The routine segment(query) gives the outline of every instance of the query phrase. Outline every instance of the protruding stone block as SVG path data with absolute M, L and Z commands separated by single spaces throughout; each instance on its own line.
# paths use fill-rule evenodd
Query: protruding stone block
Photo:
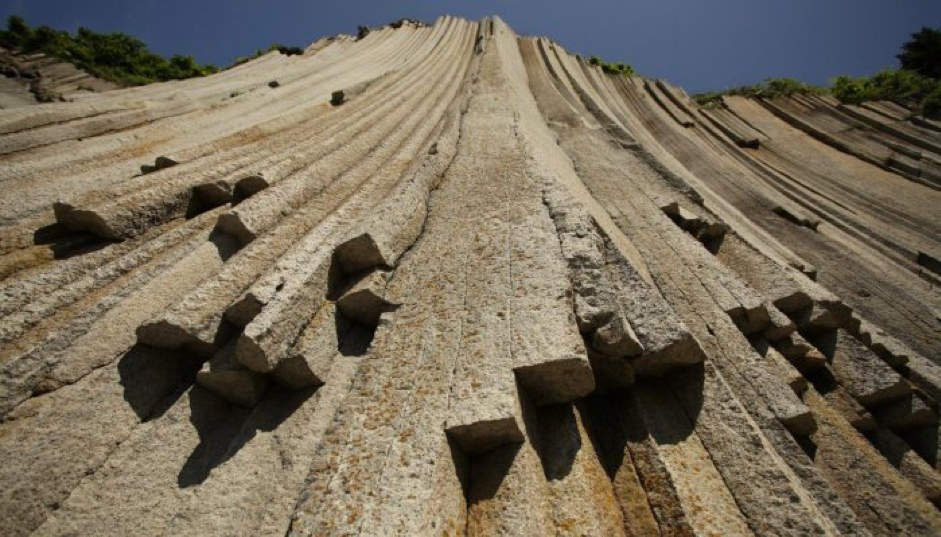
M 432 177 L 427 173 L 418 173 L 408 179 L 397 187 L 376 209 L 366 221 L 353 228 L 346 240 L 335 249 L 334 255 L 344 273 L 349 274 L 376 267 L 394 267 L 402 255 L 415 241 L 421 232 L 427 213 L 427 200 L 432 183 Z M 435 163 L 440 160 L 435 149 L 434 157 L 428 159 Z
M 825 356 L 798 333 L 796 332 L 785 338 L 774 343 L 779 352 L 786 358 L 800 371 L 806 374 L 817 370 L 825 366 L 827 361 Z
M 324 384 L 339 349 L 341 339 L 350 329 L 350 323 L 341 315 L 337 315 L 335 303 L 327 302 L 321 308 L 304 330 L 286 359 L 276 366 L 273 375 L 276 382 L 292 389 L 297 389 L 309 386 L 318 386 Z
M 209 207 L 216 207 L 231 202 L 233 197 L 233 189 L 232 184 L 225 180 L 213 180 L 195 186 L 193 190 L 201 203 Z
M 373 234 L 365 232 L 348 239 L 337 247 L 334 254 L 344 273 L 351 274 L 378 266 L 390 266 L 392 255 L 387 249 L 385 244 L 381 244 Z
M 825 390 L 821 391 L 821 394 L 830 406 L 838 412 L 848 422 L 857 430 L 864 433 L 872 431 L 879 426 L 872 414 L 842 388 L 838 385 L 834 385 Z
M 722 238 L 731 229 L 727 224 L 720 222 L 706 222 L 698 231 L 696 234 L 696 238 L 703 242 Z
M 141 174 L 148 174 L 180 164 L 177 159 L 171 156 L 157 156 L 153 165 L 144 164 L 140 166 Z
M 630 361 L 622 358 L 589 351 L 588 355 L 591 368 L 594 374 L 595 382 L 595 393 L 603 393 L 620 389 L 633 385 L 635 381 L 635 375 Z
M 797 395 L 807 389 L 807 385 L 802 376 L 773 348 L 762 338 L 754 337 L 750 341 L 756 352 L 763 357 L 763 362 L 750 363 L 749 378 L 776 418 L 789 430 L 797 436 L 806 436 L 816 431 L 816 424 L 813 415 Z
M 812 230 L 816 231 L 820 223 L 819 219 L 805 216 L 791 208 L 778 205 L 773 208 L 774 213 L 791 222 L 799 226 L 806 227 Z
M 331 97 L 330 104 L 334 106 L 339 106 L 344 103 L 346 99 L 344 90 L 339 90 L 332 92 Z
M 265 393 L 269 384 L 268 379 L 263 375 L 246 368 L 235 359 L 235 344 L 234 340 L 218 351 L 202 368 L 197 374 L 196 381 L 203 386 L 224 398 L 228 401 L 241 406 L 254 407 Z
M 466 454 L 471 456 L 486 453 L 506 444 L 524 442 L 524 437 L 516 418 L 510 417 L 503 417 L 491 420 L 482 420 L 465 423 L 449 420 L 446 432 L 461 448 Z
M 811 307 L 802 310 L 792 315 L 792 317 L 800 330 L 806 333 L 818 333 L 836 329 L 841 326 L 830 310 L 815 302 Z
M 228 340 L 233 334 L 231 328 L 225 323 L 218 325 L 218 330 L 212 334 L 207 332 L 200 337 L 185 317 L 183 318 L 170 311 L 162 318 L 139 326 L 136 331 L 138 341 L 145 345 L 157 348 L 170 349 L 184 349 L 199 356 L 209 356 L 218 350 L 223 342 Z
M 738 307 L 725 311 L 730 317 L 742 333 L 748 335 L 757 333 L 761 333 L 768 328 L 772 321 L 771 316 L 768 310 L 768 305 L 754 299 L 758 297 L 751 296 L 752 300 L 742 303 Z
M 769 324 L 762 333 L 763 338 L 771 342 L 777 342 L 789 336 L 795 332 L 797 328 L 794 322 L 776 307 L 772 305 L 767 305 L 766 310 L 769 316 Z
M 635 374 L 659 376 L 672 369 L 700 363 L 704 356 L 699 344 L 666 302 L 614 248 L 609 245 L 606 249 L 606 274 L 614 289 L 620 308 L 633 330 L 644 352 L 632 361 Z
M 902 367 L 908 364 L 910 357 L 915 353 L 911 349 L 894 338 L 881 331 L 871 336 L 871 350 L 874 352 L 888 364 L 893 367 Z
M 640 355 L 644 350 L 629 323 L 619 315 L 614 315 L 609 321 L 596 330 L 592 339 L 592 347 L 603 355 L 625 358 Z
M 604 240 L 600 231 L 587 211 L 571 198 L 568 192 L 561 188 L 549 188 L 544 192 L 543 199 L 555 226 L 563 256 L 569 269 L 569 277 L 574 295 L 574 311 L 579 330 L 583 334 L 589 334 L 598 328 L 613 316 L 619 315 L 619 308 L 610 284 L 605 276 Z
M 776 349 L 759 338 L 755 338 L 752 343 L 758 353 L 763 356 L 770 368 L 779 379 L 783 381 L 798 395 L 803 394 L 808 387 L 808 383 L 805 377 Z
M 385 291 L 390 272 L 378 269 L 360 273 L 351 278 L 354 282 L 342 295 L 337 301 L 337 306 L 340 312 L 347 317 L 367 326 L 376 326 L 382 313 L 394 309 L 394 305 L 384 299 Z
M 321 307 L 328 292 L 331 268 L 328 255 L 324 252 L 320 255 L 300 255 L 263 282 L 257 282 L 236 304 L 240 306 L 231 313 L 225 313 L 228 319 L 246 320 L 257 308 L 258 312 L 246 325 L 238 340 L 237 357 L 240 363 L 257 372 L 269 373 L 288 356 L 291 346 L 295 342 L 311 319 Z
M 529 365 L 515 368 L 514 371 L 521 387 L 523 387 L 537 406 L 571 401 L 588 395 L 594 388 L 594 376 L 586 356 L 572 356 L 570 357 L 543 361 Z
M 88 232 L 98 237 L 109 240 L 123 240 L 122 230 L 112 225 L 97 208 L 84 209 L 65 201 L 55 201 L 52 206 L 57 222 L 70 231 L 79 232 Z
M 846 390 L 864 406 L 870 407 L 905 397 L 912 391 L 908 382 L 886 364 L 860 342 L 843 330 L 836 330 L 815 339 L 815 345 L 829 358 L 834 376 Z
M 893 430 L 904 430 L 924 426 L 938 425 L 938 414 L 916 393 L 914 392 L 906 396 L 873 409 L 872 413 L 881 424 Z
M 271 183 L 266 176 L 264 172 L 254 172 L 240 179 L 235 183 L 234 192 L 236 198 L 240 200 L 248 198 L 257 193 L 269 187 Z

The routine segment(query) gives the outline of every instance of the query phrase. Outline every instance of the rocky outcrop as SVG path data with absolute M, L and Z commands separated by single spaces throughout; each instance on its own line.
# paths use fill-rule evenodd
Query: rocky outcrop
M 0 461 L 0 534 L 383 535 L 881 535 L 941 533 L 938 406 L 941 401 L 941 306 L 932 259 L 941 258 L 941 139 L 936 126 L 886 102 L 847 107 L 820 96 L 761 102 L 734 97 L 704 109 L 668 82 L 606 74 L 544 38 L 520 38 L 498 18 L 472 22 L 444 16 L 431 26 L 408 21 L 318 41 L 301 55 L 271 54 L 206 78 L 91 94 L 0 113 Z
M 23 54 L 0 46 L 0 109 L 16 108 L 42 102 L 69 101 L 90 93 L 116 89 L 121 86 L 89 74 L 70 63 L 58 60 L 41 53 Z

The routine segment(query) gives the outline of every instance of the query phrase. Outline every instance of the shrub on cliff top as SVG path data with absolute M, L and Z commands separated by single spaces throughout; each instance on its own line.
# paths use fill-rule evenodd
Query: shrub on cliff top
M 149 51 L 143 42 L 126 34 L 118 32 L 101 34 L 80 26 L 75 35 L 46 26 L 30 27 L 20 16 L 10 16 L 7 21 L 7 29 L 0 32 L 0 46 L 26 53 L 41 53 L 73 64 L 92 75 L 124 85 L 139 85 L 154 82 L 203 76 L 217 72 L 219 68 L 210 64 L 203 65 L 196 63 L 192 56 L 174 55 L 169 60 Z
M 938 117 L 941 106 L 941 81 L 928 78 L 914 71 L 906 70 L 885 69 L 873 76 L 856 78 L 845 76 L 835 78 L 832 85 L 832 94 L 841 101 L 846 103 L 857 104 L 864 101 L 885 100 L 900 104 L 928 117 Z
M 598 57 L 593 55 L 590 58 L 588 62 L 591 65 L 600 66 L 605 73 L 610 74 L 616 74 L 630 76 L 637 75 L 633 68 L 633 67 L 622 62 L 614 63 L 607 63 Z
M 722 96 L 733 95 L 757 98 L 776 98 L 802 94 L 827 94 L 826 88 L 810 85 L 793 78 L 770 78 L 762 83 L 749 86 L 738 86 L 726 90 L 716 91 L 694 95 L 693 97 L 700 105 L 707 105 L 717 103 Z

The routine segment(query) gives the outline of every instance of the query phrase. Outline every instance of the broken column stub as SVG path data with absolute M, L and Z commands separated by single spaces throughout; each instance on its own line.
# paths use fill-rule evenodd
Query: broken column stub
M 569 274 L 574 294 L 574 308 L 579 330 L 582 334 L 589 334 L 609 320 L 617 311 L 617 303 L 604 275 L 604 240 L 600 231 L 587 211 L 576 203 L 561 187 L 548 188 L 544 193 L 544 203 L 548 208 L 559 238 L 561 250 L 569 269 Z
M 770 321 L 768 325 L 761 334 L 767 341 L 774 342 L 780 341 L 794 333 L 797 329 L 795 323 L 775 306 L 770 304 L 765 304 L 765 310 L 769 316 Z
M 337 90 L 331 93 L 331 99 L 330 103 L 334 106 L 339 106 L 345 102 L 345 92 L 342 90 Z
M 446 432 L 460 447 L 467 455 L 472 456 L 489 452 L 503 445 L 523 442 L 525 438 L 519 426 L 518 420 L 513 417 L 496 417 L 492 419 L 479 420 L 479 413 L 464 421 L 458 419 L 449 419 Z
M 656 289 L 646 282 L 627 260 L 611 245 L 606 242 L 606 272 L 617 297 L 620 307 L 644 352 L 632 361 L 634 372 L 639 376 L 651 375 L 660 376 L 673 369 L 699 363 L 704 359 L 703 351 L 684 323 L 680 320 Z
M 337 308 L 334 302 L 326 302 L 306 327 L 292 348 L 287 358 L 278 364 L 273 373 L 274 380 L 285 387 L 296 389 L 324 384 L 340 346 L 340 341 L 351 329 L 351 323 L 342 315 L 338 315 Z
M 70 231 L 79 232 L 88 232 L 98 237 L 108 240 L 121 240 L 125 238 L 120 230 L 111 225 L 101 214 L 92 209 L 83 209 L 67 201 L 56 201 L 53 205 L 53 209 L 57 222 Z
M 529 397 L 535 405 L 542 406 L 571 401 L 586 396 L 595 389 L 594 378 L 587 355 L 579 356 L 575 355 L 570 357 L 543 361 L 529 365 L 514 368 L 514 372 L 521 387 L 526 390 Z
M 375 267 L 394 267 L 402 255 L 415 241 L 421 233 L 427 214 L 427 200 L 432 177 L 425 173 L 417 173 L 396 188 L 394 192 L 383 201 L 366 221 L 354 228 L 343 242 L 334 250 L 334 256 L 344 274 L 350 274 Z
M 196 376 L 196 382 L 232 403 L 249 408 L 254 407 L 265 393 L 269 385 L 269 381 L 264 375 L 247 369 L 236 360 L 235 353 L 236 345 L 234 339 L 213 355 L 211 359 L 205 363 Z
M 341 313 L 350 319 L 367 326 L 373 327 L 377 326 L 382 313 L 393 310 L 395 306 L 384 298 L 386 286 L 390 275 L 389 271 L 381 269 L 376 269 L 359 272 L 349 277 L 352 282 L 345 292 L 344 291 L 337 301 L 337 307 Z
M 701 217 L 683 207 L 676 200 L 660 200 L 662 212 L 668 216 L 672 220 L 680 227 L 692 235 L 698 240 L 702 242 L 721 238 L 729 231 L 730 227 L 726 224 L 722 222 L 717 222 L 705 217 Z
M 153 165 L 144 164 L 140 166 L 141 174 L 147 174 L 177 165 L 179 163 L 177 159 L 171 156 L 157 156 Z
M 544 192 L 544 203 L 548 209 L 558 236 L 562 253 L 567 265 L 573 293 L 573 307 L 578 328 L 585 339 L 588 347 L 588 358 L 597 393 L 631 386 L 634 382 L 634 369 L 626 358 L 636 356 L 643 352 L 643 347 L 622 312 L 605 274 L 604 238 L 603 233 L 586 210 L 571 197 L 564 188 L 549 185 Z
M 392 266 L 394 254 L 388 250 L 388 245 L 377 232 L 363 232 L 345 241 L 337 247 L 334 254 L 342 271 L 346 274 L 352 274 L 378 266 Z
M 816 423 L 812 413 L 797 395 L 806 390 L 807 385 L 802 375 L 761 337 L 757 336 L 749 340 L 753 348 L 761 358 L 761 360 L 748 365 L 748 374 L 752 383 L 779 422 L 793 434 L 799 436 L 808 436 L 816 431 Z
M 366 88 L 370 85 L 372 81 L 366 81 L 344 89 L 333 91 L 331 97 L 330 104 L 334 106 L 340 106 L 352 98 L 364 92 Z
M 826 357 L 797 332 L 793 332 L 790 336 L 774 342 L 775 346 L 780 353 L 785 357 L 801 372 L 806 374 L 817 370 L 825 366 L 827 362 Z
M 938 426 L 938 416 L 935 410 L 929 406 L 921 396 L 914 392 L 906 396 L 873 409 L 872 413 L 883 426 L 896 431 L 907 430 L 919 427 L 925 427 Z
M 597 329 L 592 338 L 592 347 L 602 354 L 609 356 L 624 357 L 631 357 L 640 355 L 644 350 L 633 330 L 627 321 L 618 314 L 613 316 L 602 326 Z
M 840 327 L 840 324 L 830 310 L 815 302 L 813 305 L 793 314 L 792 317 L 800 330 L 805 333 L 816 334 L 829 331 Z
M 911 385 L 870 350 L 844 330 L 839 329 L 820 336 L 814 339 L 814 343 L 829 360 L 835 378 L 846 390 L 851 395 L 864 406 L 870 407 L 882 404 L 905 397 L 911 392 Z
M 769 368 L 778 378 L 786 383 L 796 394 L 800 395 L 804 393 L 808 387 L 808 383 L 806 379 L 791 362 L 786 359 L 776 348 L 772 347 L 767 339 L 761 336 L 753 336 L 749 338 L 749 342 L 758 354 L 763 357 Z
M 151 347 L 167 349 L 184 349 L 198 356 L 209 356 L 218 350 L 222 344 L 233 336 L 234 329 L 226 323 L 221 323 L 215 331 L 206 330 L 200 332 L 200 335 L 194 335 L 198 330 L 194 329 L 188 319 L 183 318 L 174 311 L 169 311 L 161 319 L 143 324 L 136 329 L 136 333 L 138 342 Z
M 595 379 L 595 394 L 601 394 L 625 388 L 635 384 L 635 375 L 630 360 L 619 357 L 607 355 L 589 350 L 588 354 L 589 360 Z
M 262 170 L 257 172 L 248 174 L 237 181 L 234 188 L 236 199 L 243 200 L 269 187 L 271 183 Z

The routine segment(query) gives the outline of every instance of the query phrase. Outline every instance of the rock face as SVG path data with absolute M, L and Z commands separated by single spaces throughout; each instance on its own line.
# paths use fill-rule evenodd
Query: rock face
M 445 17 L 428 26 L 408 21 L 317 42 L 297 57 L 273 53 L 212 77 L 73 97 L 71 101 L 6 110 L 0 116 L 0 529 L 2 535 L 459 535 L 899 535 L 941 535 L 938 411 L 941 394 L 941 323 L 936 260 L 941 258 L 941 127 L 885 102 L 846 107 L 823 97 L 797 97 L 771 102 L 733 98 L 705 110 L 666 82 L 607 75 L 545 39 L 519 37 L 498 18 L 474 22 Z
M 92 92 L 100 92 L 120 88 L 117 84 L 95 77 L 78 68 L 73 64 L 57 60 L 41 53 L 23 54 L 0 47 L 0 109 L 13 108 L 31 105 L 39 102 L 68 101 Z

